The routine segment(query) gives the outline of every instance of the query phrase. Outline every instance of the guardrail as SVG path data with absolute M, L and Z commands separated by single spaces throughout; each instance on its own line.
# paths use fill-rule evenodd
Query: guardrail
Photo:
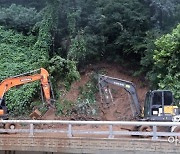
M 155 122 L 135 121 L 72 121 L 52 120 L 0 120 L 0 124 L 14 124 L 29 125 L 29 128 L 21 129 L 0 129 L 0 133 L 6 132 L 9 133 L 29 133 L 30 137 L 34 136 L 34 133 L 66 133 L 67 137 L 72 137 L 75 135 L 88 135 L 107 135 L 108 138 L 116 138 L 117 135 L 130 136 L 130 135 L 147 136 L 152 136 L 152 140 L 157 140 L 159 136 L 160 137 L 171 136 L 173 137 L 180 136 L 180 131 L 179 133 L 171 132 L 159 132 L 157 131 L 157 127 L 162 126 L 166 127 L 176 126 L 180 126 L 180 122 Z M 114 125 L 115 126 L 150 126 L 152 127 L 152 131 L 148 132 L 132 131 L 121 131 L 113 130 Z M 93 130 L 82 129 L 84 130 L 77 129 L 73 129 L 74 124 L 75 125 L 93 125 L 100 126 L 104 125 L 109 126 L 107 130 Z M 67 127 L 65 130 L 60 128 L 52 129 L 36 129 L 33 127 L 37 124 L 44 124 L 49 125 L 47 124 L 53 125 L 60 124 L 67 125 Z

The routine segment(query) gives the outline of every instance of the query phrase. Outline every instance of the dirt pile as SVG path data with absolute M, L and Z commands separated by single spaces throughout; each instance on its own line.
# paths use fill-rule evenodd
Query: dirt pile
M 124 89 L 117 86 L 111 85 L 109 85 L 110 87 L 113 98 L 113 104 L 110 104 L 109 107 L 103 108 L 104 104 L 102 103 L 100 103 L 100 99 L 97 97 L 98 102 L 101 110 L 101 119 L 104 120 L 129 120 L 133 119 L 133 115 L 131 109 L 131 101 L 130 97 L 126 91 Z M 144 80 L 140 78 L 134 77 L 127 71 L 129 70 L 125 71 L 127 70 L 121 66 L 114 64 L 108 65 L 110 64 L 101 64 L 101 69 L 102 67 L 105 73 L 106 71 L 106 75 L 111 77 L 129 81 L 135 84 L 139 100 L 141 107 L 143 107 L 144 103 L 143 104 L 145 96 L 145 95 L 148 89 L 149 88 L 145 85 L 145 81 Z
M 66 94 L 65 99 L 75 102 L 77 100 L 79 92 L 79 87 L 85 85 L 89 80 L 92 73 L 97 72 L 95 73 L 101 72 L 105 73 L 108 76 L 125 80 L 132 82 L 136 85 L 136 89 L 137 91 L 140 104 L 143 108 L 143 104 L 146 92 L 147 92 L 148 88 L 145 83 L 145 81 L 141 78 L 133 77 L 126 68 L 123 68 L 122 66 L 115 64 L 100 63 L 100 64 L 93 65 L 89 65 L 81 76 L 80 80 L 72 84 L 70 91 Z M 113 97 L 114 102 L 105 107 L 103 103 L 101 101 L 99 93 L 96 94 L 96 101 L 98 108 L 99 112 L 97 118 L 99 120 L 130 120 L 132 119 L 132 115 L 130 103 L 130 98 L 125 90 L 117 86 L 111 85 L 110 86 Z

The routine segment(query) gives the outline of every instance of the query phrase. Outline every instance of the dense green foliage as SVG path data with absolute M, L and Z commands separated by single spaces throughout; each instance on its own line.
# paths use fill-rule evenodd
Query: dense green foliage
M 40 20 L 42 15 L 38 13 L 36 9 L 34 8 L 29 8 L 23 7 L 19 5 L 12 4 L 10 7 L 6 8 L 0 8 L 0 15 L 1 13 L 0 20 L 0 24 L 6 26 L 6 27 L 15 29 L 24 33 L 28 33 L 29 31 L 36 23 L 36 22 Z
M 0 81 L 8 77 L 39 68 L 44 67 L 48 69 L 52 77 L 55 86 L 57 87 L 56 83 L 59 79 L 63 80 L 66 88 L 69 90 L 71 83 L 80 78 L 77 68 L 80 69 L 87 64 L 102 61 L 111 61 L 116 62 L 121 65 L 129 64 L 135 67 L 134 74 L 144 73 L 150 82 L 153 88 L 172 89 L 178 100 L 180 96 L 179 92 L 180 88 L 179 77 L 179 41 L 179 26 L 175 29 L 180 20 L 180 7 L 179 0 L 93 0 L 38 0 L 3 0 L 0 4 L 0 71 Z M 24 111 L 30 107 L 39 90 L 38 83 L 34 82 L 23 86 L 17 89 L 11 89 L 6 95 L 8 107 L 12 112 L 16 113 Z M 93 93 L 86 93 L 87 89 L 83 87 L 81 101 L 85 100 L 88 97 L 93 98 Z
M 0 56 L 1 65 L 0 66 L 1 73 L 0 78 L 1 80 L 11 76 L 23 73 L 33 69 L 34 67 L 33 63 L 30 62 L 34 61 L 34 60 L 36 53 L 32 50 L 31 49 L 35 41 L 35 37 L 33 36 L 24 36 L 11 30 L 5 30 L 2 26 L 0 29 L 0 35 L 1 39 L 0 48 L 1 51 Z M 10 90 L 7 94 L 6 100 L 8 107 L 11 111 L 15 110 L 18 113 L 23 113 L 29 104 L 35 92 L 36 92 L 34 88 L 36 84 L 31 85 L 33 86 L 25 85 L 18 89 L 14 89 Z M 29 61 L 26 60 L 28 59 Z M 40 61 L 39 64 L 40 66 Z
M 52 24 L 48 24 L 46 24 L 48 19 L 48 23 L 49 23 L 49 13 L 48 16 L 44 16 L 40 26 L 39 28 L 39 32 L 37 36 L 30 35 L 28 36 L 24 36 L 23 34 L 16 32 L 13 30 L 4 30 L 4 28 L 1 28 L 1 42 L 0 46 L 1 50 L 1 55 L 0 61 L 1 59 L 1 66 L 0 64 L 1 70 L 1 79 L 7 78 L 7 77 L 16 75 L 32 70 L 42 67 L 47 65 L 47 61 L 49 56 L 48 53 L 51 40 L 50 38 L 51 36 L 50 32 Z M 22 114 L 26 113 L 26 109 L 29 107 L 32 100 L 34 96 L 35 96 L 37 92 L 37 88 L 34 88 L 38 85 L 36 82 L 29 85 L 25 85 L 21 87 L 18 89 L 12 89 L 7 93 L 6 102 L 9 110 L 15 114 Z M 19 10 L 18 6 L 16 10 Z M 48 7 L 45 9 L 49 9 Z M 12 28 L 15 28 L 11 26 L 10 26 Z M 9 26 L 8 24 L 7 27 L 9 27 Z M 15 15 L 18 16 L 18 14 Z
M 175 98 L 180 99 L 180 54 L 180 25 L 178 25 L 176 29 L 174 29 L 172 33 L 163 36 L 157 40 L 155 42 L 156 49 L 155 47 L 153 58 L 154 62 L 153 69 L 151 73 L 153 76 L 156 75 L 156 78 L 153 78 L 153 83 L 157 83 L 160 88 L 163 89 L 169 89 L 173 91 L 175 95 Z

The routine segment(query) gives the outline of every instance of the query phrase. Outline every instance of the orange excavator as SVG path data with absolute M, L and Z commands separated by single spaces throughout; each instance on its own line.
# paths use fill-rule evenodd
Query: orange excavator
M 16 76 L 10 77 L 4 80 L 0 83 L 0 119 L 6 120 L 7 118 L 8 120 L 8 112 L 4 97 L 5 93 L 11 88 L 17 86 L 32 82 L 39 80 L 40 80 L 42 88 L 44 98 L 45 98 L 46 103 L 47 107 L 52 108 L 53 108 L 52 101 L 54 99 L 51 99 L 52 91 L 48 78 L 49 76 L 49 74 L 47 70 L 43 68 L 40 68 L 40 69 L 25 73 L 21 74 Z M 41 116 L 41 112 L 37 109 L 31 113 L 30 116 L 31 118 L 35 119 Z M 39 71 L 40 71 L 40 73 L 36 73 Z

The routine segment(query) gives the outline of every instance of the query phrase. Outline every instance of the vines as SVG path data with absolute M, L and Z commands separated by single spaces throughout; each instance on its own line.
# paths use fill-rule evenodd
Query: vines
M 42 10 L 44 15 L 43 18 L 43 19 L 40 24 L 38 37 L 36 42 L 33 47 L 33 50 L 35 50 L 37 54 L 36 55 L 34 62 L 38 61 L 39 63 L 41 60 L 41 65 L 44 67 L 48 66 L 47 65 L 47 61 L 49 58 L 50 47 L 51 47 L 53 43 L 52 39 L 53 37 L 53 33 L 56 29 L 57 23 L 57 18 L 58 2 L 54 0 L 55 1 L 49 2 L 51 1 L 47 1 L 47 5 L 45 9 Z
M 0 32 L 1 39 L 0 42 L 0 46 L 1 52 L 0 56 L 1 66 L 0 64 L 1 72 L 1 80 L 10 76 L 12 76 L 42 67 L 48 67 L 49 52 L 52 44 L 52 33 L 56 26 L 56 22 L 57 18 L 55 18 L 57 14 L 56 13 L 57 4 L 54 0 L 53 3 L 48 2 L 48 5 L 42 11 L 44 15 L 42 21 L 39 22 L 38 36 L 29 35 L 25 37 L 22 33 L 18 33 L 14 30 L 6 30 L 1 27 Z M 38 82 L 34 82 L 29 84 L 24 85 L 17 89 L 12 88 L 6 95 L 6 101 L 8 108 L 12 114 L 19 115 L 23 114 L 27 114 L 32 102 L 34 101 L 34 97 L 40 92 L 40 90 Z

